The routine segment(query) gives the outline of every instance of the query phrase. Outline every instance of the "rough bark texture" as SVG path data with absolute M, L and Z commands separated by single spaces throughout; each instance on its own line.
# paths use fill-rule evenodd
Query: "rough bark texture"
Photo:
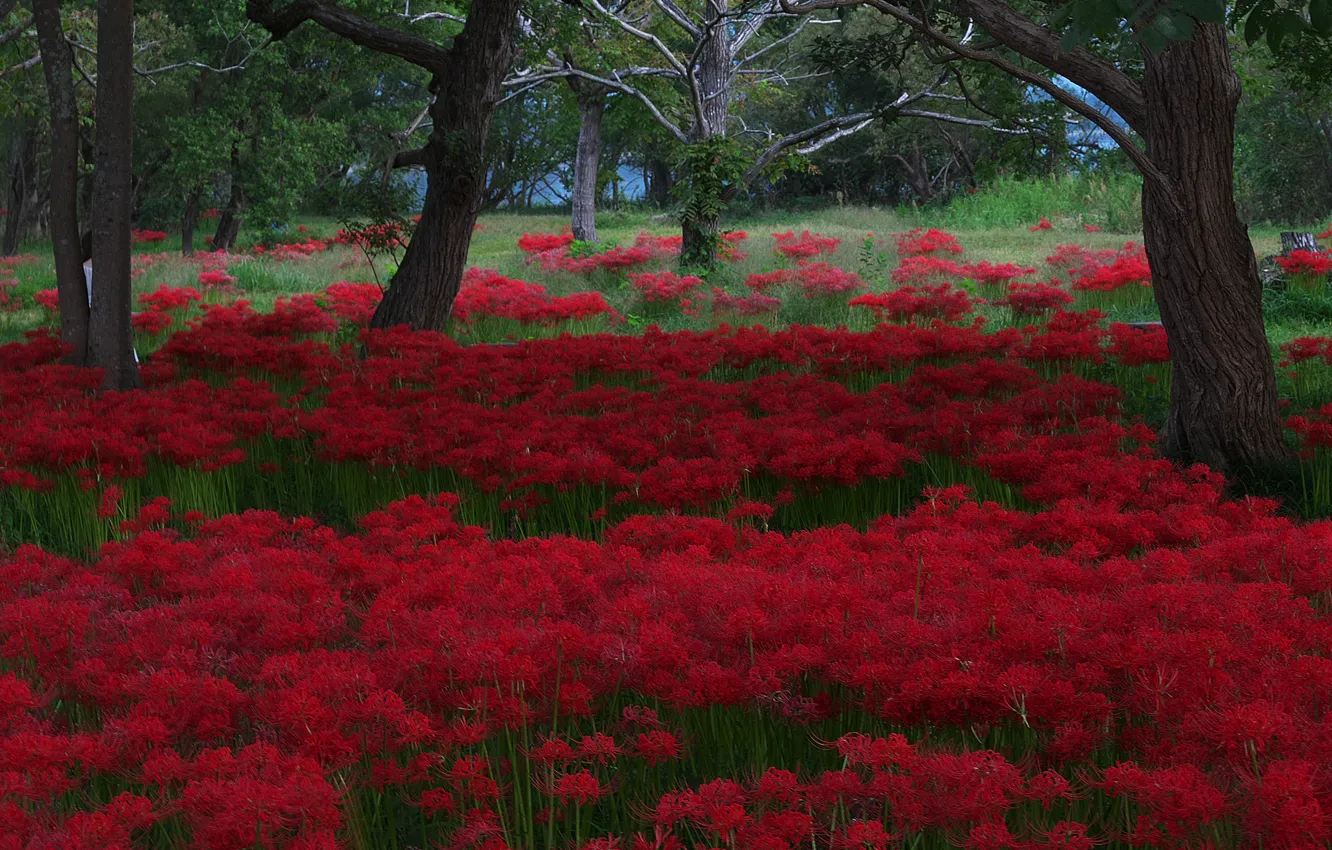
M 715 252 L 717 237 L 720 231 L 720 218 L 712 217 L 706 220 L 683 222 L 682 230 L 681 262 L 686 265 L 709 265 L 715 261 Z
M 486 180 L 485 143 L 511 57 L 515 24 L 521 0 L 489 0 L 473 5 L 463 31 L 449 53 L 448 68 L 436 79 L 439 87 L 430 110 L 433 128 L 424 152 L 427 187 L 422 216 L 400 266 L 370 323 L 375 329 L 404 325 L 419 329 L 443 330 L 458 292 Z
M 727 27 L 727 0 L 707 0 L 704 39 L 698 62 L 697 79 L 701 102 L 701 112 L 696 130 L 696 140 L 726 135 L 730 104 L 730 84 L 732 76 L 732 56 Z
M 72 79 L 72 50 L 64 36 L 59 0 L 33 0 L 34 18 L 38 35 L 51 112 L 50 195 L 50 225 L 60 311 L 62 341 L 71 348 L 64 359 L 67 364 L 82 365 L 86 362 L 90 316 L 82 264 L 80 232 L 78 222 L 78 171 L 79 149 L 78 114 Z
M 1315 252 L 1320 250 L 1314 233 L 1307 232 L 1283 232 L 1280 234 L 1283 255 L 1288 255 L 1292 250 L 1303 250 Z
M 606 103 L 606 94 L 603 89 L 580 86 L 578 97 L 580 124 L 576 153 L 572 197 L 572 230 L 576 239 L 588 242 L 597 242 L 595 219 L 598 177 L 602 144 L 602 125 Z
M 1146 55 L 1144 82 L 1147 153 L 1173 185 L 1145 181 L 1143 195 L 1144 238 L 1153 275 L 1155 294 L 1170 343 L 1173 365 L 1171 409 L 1161 445 L 1168 455 L 1200 461 L 1226 473 L 1262 469 L 1286 454 L 1278 412 L 1275 376 L 1262 315 L 1261 284 L 1247 230 L 1236 213 L 1233 191 L 1234 119 L 1240 95 L 1240 82 L 1231 67 L 1226 34 L 1220 25 L 1199 25 L 1192 41 L 1172 43 L 1160 53 Z
M 132 186 L 133 0 L 99 0 L 97 30 L 98 54 L 98 82 L 95 104 L 96 117 L 96 168 L 91 209 L 93 286 L 88 348 L 88 365 L 102 369 L 104 389 L 130 389 L 141 385 L 134 355 L 131 316 L 130 222 Z

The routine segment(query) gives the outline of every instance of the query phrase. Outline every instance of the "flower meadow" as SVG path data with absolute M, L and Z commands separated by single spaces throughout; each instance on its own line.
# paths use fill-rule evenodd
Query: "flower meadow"
M 59 334 L 41 327 L 0 354 L 0 848 L 456 848 L 460 850 L 886 850 L 890 848 L 1313 848 L 1332 842 L 1332 522 L 1295 520 L 1276 500 L 1234 497 L 1218 474 L 1161 460 L 1145 415 L 1169 398 L 1169 350 L 1161 329 L 1109 320 L 1151 288 L 1141 249 L 1060 246 L 1041 268 L 969 259 L 955 235 L 919 229 L 891 239 L 884 263 L 845 269 L 838 239 L 806 231 L 774 234 L 765 268 L 761 238 L 731 234 L 724 268 L 750 257 L 744 272 L 702 276 L 669 267 L 679 242 L 645 234 L 626 247 L 591 250 L 564 234 L 524 234 L 515 250 L 540 283 L 481 267 L 466 273 L 449 333 L 367 329 L 382 289 L 345 279 L 257 310 L 244 290 L 254 271 L 222 255 L 201 260 L 191 285 L 147 288 L 135 299 L 145 390 L 98 395 L 99 375 L 60 364 Z M 1310 503 L 1332 502 L 1332 344 L 1309 336 L 1279 351 Z M 262 262 L 299 264 L 370 238 L 346 233 L 314 250 L 267 247 Z M 834 327 L 775 320 L 794 306 L 848 317 Z M 695 323 L 688 331 L 635 325 L 634 315 Z

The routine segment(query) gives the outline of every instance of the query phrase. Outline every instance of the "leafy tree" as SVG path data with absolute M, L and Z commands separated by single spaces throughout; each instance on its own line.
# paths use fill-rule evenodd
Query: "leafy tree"
M 1323 14 L 1310 8 L 1310 16 L 1269 0 L 1243 0 L 1232 7 L 1218 0 L 1164 0 L 1160 2 L 1077 0 L 1051 7 L 1000 0 L 957 0 L 931 7 L 867 0 L 875 9 L 912 27 L 931 48 L 960 58 L 989 64 L 1041 90 L 1098 125 L 1119 144 L 1144 176 L 1143 213 L 1145 242 L 1153 274 L 1155 294 L 1171 344 L 1173 367 L 1171 410 L 1162 435 L 1162 448 L 1173 456 L 1194 459 L 1233 473 L 1282 461 L 1286 451 L 1278 410 L 1274 369 L 1262 317 L 1261 285 L 1246 228 L 1237 215 L 1234 197 L 1235 114 L 1240 97 L 1239 79 L 1232 69 L 1225 24 L 1228 11 L 1253 39 L 1264 34 L 1277 45 L 1288 35 L 1330 25 Z M 1057 84 L 1054 74 L 1075 83 L 1109 106 L 1146 144 L 1141 145 L 1117 123 Z M 975 25 L 985 32 L 993 47 L 962 43 L 955 31 Z M 798 8 L 807 11 L 861 4 L 859 0 L 811 0 Z

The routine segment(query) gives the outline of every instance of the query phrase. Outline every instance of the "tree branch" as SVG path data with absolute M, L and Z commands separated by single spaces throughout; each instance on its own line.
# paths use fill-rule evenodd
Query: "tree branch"
M 41 57 L 39 53 L 22 62 L 3 70 L 0 70 L 0 78 L 23 72 L 35 67 L 41 63 Z
M 670 121 L 644 92 L 618 79 L 618 71 L 615 78 L 599 76 L 568 65 L 558 68 L 540 69 L 532 73 L 521 74 L 505 80 L 503 85 L 507 87 L 521 87 L 524 91 L 536 84 L 549 80 L 576 77 L 602 85 L 612 90 L 634 97 L 644 104 L 656 121 L 681 143 L 688 143 L 688 137 L 680 128 Z
M 33 17 L 29 16 L 27 19 L 6 32 L 0 34 L 0 45 L 3 45 L 21 36 L 33 23 Z M 8 12 L 0 12 L 0 17 L 4 17 Z
M 434 73 L 441 74 L 446 71 L 450 58 L 450 51 L 432 40 L 410 33 L 376 24 L 324 0 L 295 0 L 279 10 L 273 9 L 271 0 L 246 0 L 246 16 L 269 30 L 274 39 L 282 39 L 306 21 L 313 21 L 322 27 L 359 45 L 378 52 L 396 56 Z

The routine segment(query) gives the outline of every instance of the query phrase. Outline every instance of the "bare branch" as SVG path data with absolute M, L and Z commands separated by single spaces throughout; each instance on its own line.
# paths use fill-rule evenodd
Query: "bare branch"
M 28 18 L 13 28 L 3 33 L 0 33 L 0 45 L 3 45 L 23 35 L 33 23 L 33 17 L 29 16 Z M 0 17 L 3 17 L 8 12 L 0 12 Z
M 664 115 L 654 102 L 643 92 L 619 79 L 617 72 L 615 77 L 600 76 L 568 65 L 551 69 L 540 69 L 533 72 L 511 77 L 502 84 L 507 87 L 520 87 L 525 90 L 545 81 L 575 77 L 599 84 L 610 89 L 635 98 L 644 104 L 656 121 L 682 143 L 688 143 L 688 136 Z
M 35 67 L 41 63 L 41 57 L 39 53 L 20 63 L 0 71 L 0 78 L 23 72 Z
M 765 23 L 775 17 L 785 17 L 785 14 L 778 12 L 780 5 L 780 0 L 765 0 L 759 8 L 752 11 L 744 10 L 740 14 L 750 14 L 754 16 L 748 19 L 731 43 L 732 51 L 740 51 L 755 36 Z
M 378 25 L 325 0 L 294 0 L 279 10 L 273 9 L 271 0 L 246 0 L 246 16 L 269 30 L 275 40 L 283 38 L 306 21 L 313 21 L 322 27 L 359 45 L 378 52 L 396 56 L 437 74 L 446 73 L 451 51 L 432 40 L 410 33 Z
M 701 29 L 689 19 L 683 10 L 672 0 L 655 0 L 657 6 L 678 26 L 695 39 L 701 37 L 702 33 Z
M 588 0 L 591 7 L 614 23 L 624 31 L 652 45 L 682 77 L 688 77 L 688 72 L 684 65 L 674 53 L 656 36 L 639 28 L 607 9 L 600 0 Z

